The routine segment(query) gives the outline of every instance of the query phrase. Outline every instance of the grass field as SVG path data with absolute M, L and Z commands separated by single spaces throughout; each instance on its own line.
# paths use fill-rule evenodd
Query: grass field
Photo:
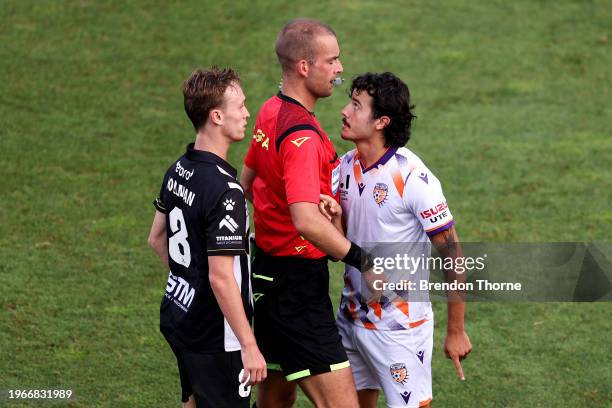
M 346 78 L 365 71 L 392 70 L 410 85 L 418 117 L 409 147 L 422 157 L 443 183 L 462 240 L 480 242 L 612 241 L 612 70 L 612 8 L 609 1 L 472 1 L 428 2 L 406 1 L 339 1 L 296 4 L 272 0 L 234 3 L 189 1 L 174 5 L 164 1 L 4 1 L 0 2 L 0 256 L 0 389 L 67 388 L 76 393 L 75 407 L 178 407 L 179 386 L 175 360 L 158 331 L 158 308 L 167 275 L 145 242 L 154 211 L 150 201 L 156 196 L 164 170 L 195 136 L 182 108 L 181 83 L 196 66 L 230 65 L 240 71 L 253 120 L 260 104 L 276 91 L 280 75 L 272 46 L 277 31 L 290 18 L 307 15 L 330 23 L 338 33 Z M 434 406 L 439 407 L 612 407 L 611 303 L 480 303 L 468 305 L 467 329 L 475 349 L 463 366 L 468 380 L 461 384 L 442 352 L 446 305 L 435 304 Z M 317 105 L 317 115 L 341 152 L 353 147 L 339 139 L 340 111 L 347 99 L 343 91 Z M 232 149 L 230 161 L 240 169 L 248 141 Z M 339 265 L 335 265 L 331 296 L 336 301 L 341 285 Z M 297 406 L 310 406 L 302 395 Z M 4 400 L 0 405 L 23 406 Z

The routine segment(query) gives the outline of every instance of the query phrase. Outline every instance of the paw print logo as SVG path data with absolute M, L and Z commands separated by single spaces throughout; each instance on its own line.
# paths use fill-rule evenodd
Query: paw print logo
M 224 206 L 227 211 L 230 211 L 234 209 L 235 203 L 232 199 L 226 199 L 223 203 Z

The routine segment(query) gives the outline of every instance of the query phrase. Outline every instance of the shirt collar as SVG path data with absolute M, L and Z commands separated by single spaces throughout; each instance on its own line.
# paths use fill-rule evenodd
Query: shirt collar
M 385 165 L 393 156 L 397 151 L 399 147 L 389 147 L 381 157 L 374 163 L 364 170 L 361 162 L 359 153 L 357 152 L 354 160 L 359 160 L 360 167 L 362 168 L 363 172 L 364 173 L 369 172 L 368 171 L 381 165 Z
M 185 155 L 187 159 L 194 161 L 211 163 L 219 166 L 229 173 L 235 178 L 237 177 L 237 170 L 225 160 L 215 154 L 208 151 L 198 150 L 194 148 L 195 143 L 191 143 L 187 145 L 187 146 Z
M 315 113 L 309 110 L 297 100 L 286 95 L 279 91 L 277 95 L 281 100 L 298 105 L 299 106 L 306 110 L 309 114 L 315 116 Z

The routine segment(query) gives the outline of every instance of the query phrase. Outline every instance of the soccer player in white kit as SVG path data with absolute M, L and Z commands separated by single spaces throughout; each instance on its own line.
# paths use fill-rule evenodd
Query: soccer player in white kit
M 338 228 L 345 231 L 347 238 L 361 246 L 385 242 L 418 243 L 429 252 L 433 243 L 444 258 L 457 258 L 462 256 L 452 217 L 438 180 L 417 156 L 404 146 L 410 136 L 410 128 L 413 117 L 408 87 L 391 72 L 379 74 L 368 73 L 354 78 L 351 87 L 351 102 L 342 110 L 343 122 L 341 137 L 356 143 L 356 149 L 345 154 L 341 161 L 340 186 L 340 206 L 330 197 L 322 196 L 321 210 L 329 216 Z M 384 393 L 389 407 L 429 407 L 432 399 L 431 361 L 433 343 L 433 312 L 429 300 L 413 302 L 398 295 L 393 299 L 372 288 L 373 280 L 381 277 L 346 265 L 338 322 L 342 339 L 350 361 L 362 408 L 376 407 L 380 388 Z M 464 304 L 462 294 L 449 291 L 447 336 L 444 345 L 445 356 L 453 360 L 459 378 L 465 380 L 460 362 L 471 350 L 470 340 L 464 329 Z M 463 281 L 465 277 L 452 270 L 446 272 L 446 281 Z

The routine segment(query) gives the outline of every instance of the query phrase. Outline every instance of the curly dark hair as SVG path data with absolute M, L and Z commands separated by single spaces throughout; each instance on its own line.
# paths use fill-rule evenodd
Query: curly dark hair
M 415 106 L 410 104 L 410 92 L 408 86 L 400 79 L 391 72 L 377 73 L 367 73 L 355 76 L 352 81 L 349 93 L 349 98 L 355 90 L 358 93 L 365 91 L 373 98 L 372 103 L 372 114 L 374 119 L 386 116 L 390 118 L 390 123 L 384 128 L 383 132 L 386 146 L 400 147 L 405 145 L 410 138 L 412 120 L 417 117 L 412 113 Z

